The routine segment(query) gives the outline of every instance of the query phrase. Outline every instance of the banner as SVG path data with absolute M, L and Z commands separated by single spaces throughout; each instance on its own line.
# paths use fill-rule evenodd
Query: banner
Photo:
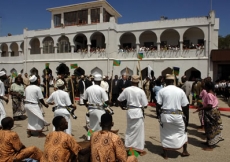
M 173 69 L 174 75 L 178 76 L 179 74 L 180 68 L 178 67 L 173 67 Z
M 45 63 L 45 68 L 49 68 L 49 64 L 51 63 Z
M 78 64 L 70 64 L 70 68 L 73 69 L 74 69 L 78 68 Z
M 137 58 L 141 60 L 142 60 L 144 56 L 143 57 L 143 53 L 138 53 Z
M 120 60 L 114 60 L 113 62 L 113 66 L 120 66 L 121 62 Z

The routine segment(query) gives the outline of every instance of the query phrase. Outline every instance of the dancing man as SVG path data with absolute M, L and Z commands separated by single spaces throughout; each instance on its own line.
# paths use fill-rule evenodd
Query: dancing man
M 139 81 L 139 76 L 133 74 L 132 78 L 131 83 L 132 81 L 132 86 L 124 89 L 118 98 L 118 102 L 119 101 L 122 108 L 123 109 L 124 109 L 122 104 L 121 103 L 121 102 L 126 100 L 127 102 L 127 126 L 125 138 L 125 145 L 127 148 L 131 148 L 137 151 L 142 155 L 147 154 L 144 150 L 145 139 L 144 124 L 144 108 L 147 108 L 148 104 L 148 101 L 146 95 L 144 91 L 138 87 Z

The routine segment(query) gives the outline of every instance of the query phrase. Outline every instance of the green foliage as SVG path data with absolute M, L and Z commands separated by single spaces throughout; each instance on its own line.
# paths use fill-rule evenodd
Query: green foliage
M 224 37 L 223 36 L 219 36 L 218 41 L 218 45 L 219 47 L 217 48 L 222 49 L 230 49 L 230 34 Z

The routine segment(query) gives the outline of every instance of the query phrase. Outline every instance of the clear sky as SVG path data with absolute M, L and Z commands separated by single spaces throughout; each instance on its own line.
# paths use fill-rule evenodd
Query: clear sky
M 122 16 L 118 22 L 123 23 L 137 22 L 146 21 L 159 20 L 161 16 L 165 16 L 171 19 L 192 17 L 207 16 L 210 10 L 212 1 L 213 10 L 217 11 L 216 12 L 216 17 L 220 19 L 220 26 L 219 35 L 226 36 L 224 35 L 230 34 L 230 0 L 107 0 Z M 29 30 L 44 29 L 50 28 L 50 20 L 51 16 L 50 12 L 45 9 L 55 7 L 73 4 L 87 2 L 91 0 L 0 0 L 0 10 L 1 24 L 0 35 L 3 36 L 7 35 L 7 33 L 11 33 L 12 35 L 23 34 L 23 29 L 27 27 Z

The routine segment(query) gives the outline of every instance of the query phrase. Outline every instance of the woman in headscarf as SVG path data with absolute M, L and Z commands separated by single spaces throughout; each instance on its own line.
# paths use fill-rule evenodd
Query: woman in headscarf
M 24 87 L 22 83 L 23 82 L 21 77 L 16 77 L 15 79 L 15 83 L 12 84 L 10 90 L 10 92 L 12 96 L 12 100 L 13 116 L 14 120 L 18 120 L 23 118 L 22 117 L 25 112 L 24 106 L 23 103 Z
M 216 144 L 219 142 L 224 140 L 221 134 L 222 127 L 222 123 L 221 119 L 220 112 L 218 109 L 218 100 L 214 92 L 214 85 L 212 82 L 208 81 L 205 84 L 205 89 L 207 92 L 207 94 L 204 99 L 203 103 L 203 107 L 198 109 L 198 111 L 203 110 L 204 110 L 204 127 L 207 140 L 206 145 L 207 143 L 208 147 L 203 149 L 203 150 L 208 151 L 212 151 Z

